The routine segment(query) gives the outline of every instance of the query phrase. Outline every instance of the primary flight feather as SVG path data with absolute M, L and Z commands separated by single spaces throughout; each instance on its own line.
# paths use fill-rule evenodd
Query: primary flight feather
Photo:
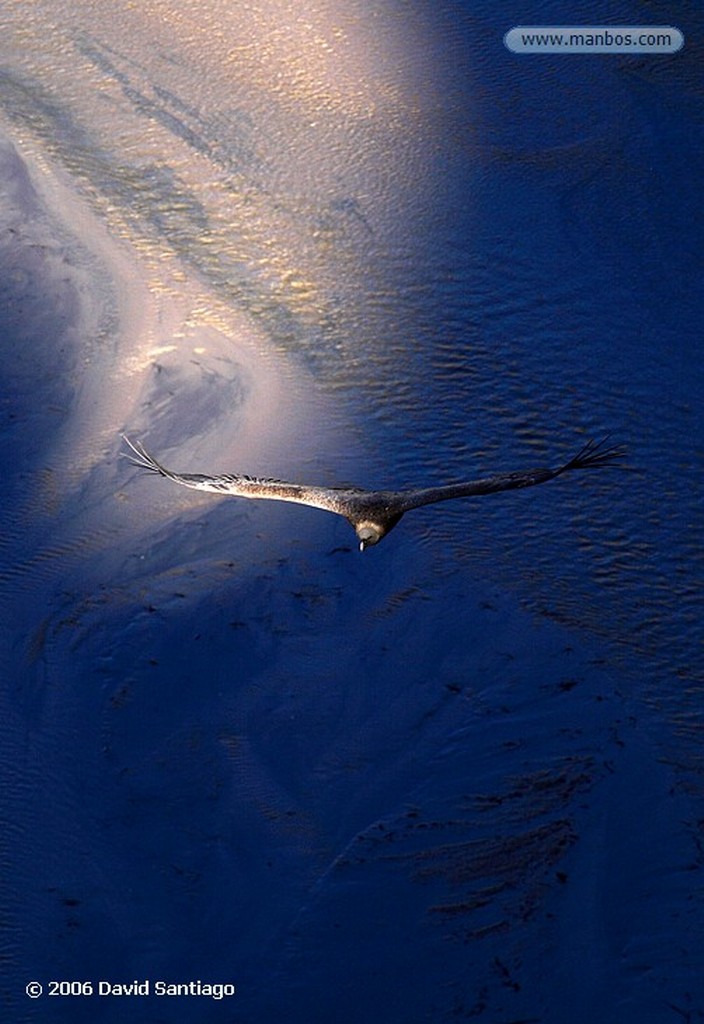
M 625 453 L 623 446 L 590 441 L 569 461 L 555 468 L 542 468 L 500 474 L 463 483 L 398 491 L 371 491 L 354 488 L 326 488 L 233 474 L 215 476 L 173 472 L 162 465 L 137 441 L 133 441 L 122 434 L 131 451 L 125 454 L 133 464 L 186 487 L 226 495 L 300 503 L 339 514 L 348 520 L 356 532 L 361 550 L 378 543 L 399 521 L 405 513 L 417 507 L 453 498 L 482 495 L 527 487 L 546 482 L 572 470 L 608 467 L 618 463 Z

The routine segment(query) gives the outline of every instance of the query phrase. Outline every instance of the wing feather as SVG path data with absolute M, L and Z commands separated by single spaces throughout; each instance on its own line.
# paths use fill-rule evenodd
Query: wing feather
M 419 489 L 400 493 L 401 507 L 404 512 L 419 506 L 454 498 L 485 495 L 498 492 L 529 487 L 546 482 L 570 470 L 605 467 L 617 464 L 625 455 L 625 448 L 620 445 L 607 445 L 608 437 L 598 442 L 591 440 L 569 461 L 555 468 L 539 468 L 522 471 L 504 473 L 463 483 Z
M 176 483 L 193 489 L 227 495 L 256 499 L 278 500 L 303 504 L 344 515 L 344 497 L 357 492 L 347 490 L 339 490 L 295 484 L 283 481 L 258 478 L 245 475 L 230 474 L 214 475 L 179 473 L 169 470 L 154 458 L 139 441 L 134 441 L 122 434 L 123 439 L 132 451 L 122 455 L 140 468 L 162 476 Z

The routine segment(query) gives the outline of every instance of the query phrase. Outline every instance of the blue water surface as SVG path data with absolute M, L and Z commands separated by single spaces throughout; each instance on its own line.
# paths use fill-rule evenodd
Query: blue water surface
M 327 1022 L 656 1023 L 704 1018 L 702 932 L 702 372 L 698 341 L 702 319 L 702 15 L 691 5 L 677 18 L 686 46 L 672 56 L 517 56 L 502 46 L 514 24 L 670 23 L 673 12 L 643 4 L 366 4 L 354 10 L 368 34 L 375 105 L 360 107 L 299 77 L 277 107 L 252 84 L 226 100 L 206 79 L 207 47 L 182 45 L 155 15 L 148 38 L 131 31 L 127 4 L 108 33 L 77 8 L 54 37 L 45 33 L 60 4 L 38 7 L 0 69 L 3 198 L 0 206 L 1 374 L 2 801 L 3 1015 L 10 1022 Z M 248 365 L 236 338 L 217 358 L 159 336 L 113 429 L 90 430 L 122 366 L 131 329 L 118 283 L 78 222 L 41 183 L 43 160 L 95 217 L 152 269 L 146 286 L 157 295 L 168 254 L 211 301 L 245 316 L 265 340 L 261 357 L 287 365 L 312 444 L 281 443 L 266 465 L 230 465 L 237 450 L 218 448 L 220 425 L 240 437 L 257 406 L 259 370 Z M 200 504 L 164 481 L 140 478 L 119 455 L 119 430 L 136 431 L 179 470 L 243 471 L 365 486 L 416 486 L 559 462 L 606 433 L 629 448 L 624 469 L 578 474 L 533 490 L 429 507 L 410 514 L 379 547 L 360 554 L 346 522 L 306 508 L 217 500 Z M 236 996 L 154 995 L 155 981 L 235 984 Z M 320 40 L 353 37 L 341 12 L 310 13 Z M 99 981 L 151 984 L 150 996 L 99 995 Z M 51 980 L 92 982 L 92 996 L 47 996 Z M 30 1000 L 24 986 L 36 979 L 46 994 Z M 381 39 L 388 63 L 372 65 Z

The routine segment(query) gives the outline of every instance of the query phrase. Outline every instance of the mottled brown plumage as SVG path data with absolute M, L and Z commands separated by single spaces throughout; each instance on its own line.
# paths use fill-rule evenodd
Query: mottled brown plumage
M 339 514 L 348 520 L 355 530 L 362 550 L 379 542 L 400 520 L 405 513 L 420 506 L 454 498 L 483 495 L 507 490 L 523 488 L 546 482 L 572 470 L 607 467 L 616 464 L 625 454 L 622 446 L 590 441 L 569 461 L 553 469 L 543 468 L 500 474 L 463 483 L 401 491 L 369 491 L 353 488 L 325 488 L 232 474 L 216 476 L 197 474 L 180 474 L 167 469 L 148 453 L 142 444 L 122 435 L 132 452 L 125 454 L 135 465 L 187 487 L 220 494 L 299 503 Z

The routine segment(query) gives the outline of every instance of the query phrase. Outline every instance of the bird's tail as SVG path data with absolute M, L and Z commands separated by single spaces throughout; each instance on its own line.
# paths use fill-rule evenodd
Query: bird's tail
M 148 471 L 153 472 L 168 478 L 173 478 L 174 475 L 157 461 L 144 447 L 139 441 L 133 441 L 124 434 L 120 435 L 132 451 L 128 452 L 121 452 L 122 456 L 128 458 L 132 464 Z
M 608 445 L 609 435 L 598 442 L 591 440 L 579 451 L 575 457 L 565 464 L 562 471 L 590 468 L 601 468 L 614 465 L 620 462 L 626 455 L 625 445 L 617 444 Z

